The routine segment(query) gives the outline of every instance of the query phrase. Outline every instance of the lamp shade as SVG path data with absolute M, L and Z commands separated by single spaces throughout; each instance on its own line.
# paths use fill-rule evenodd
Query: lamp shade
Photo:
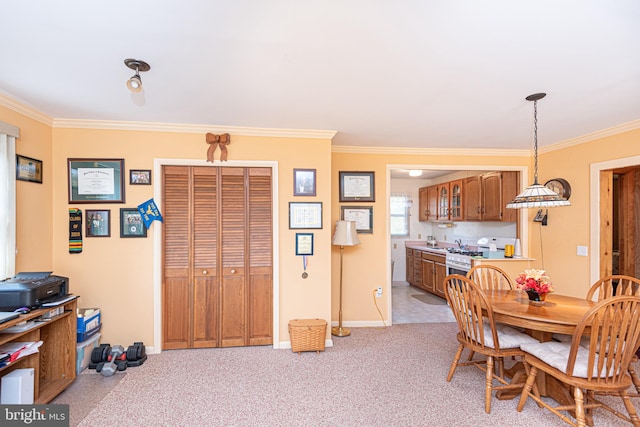
M 520 194 L 505 207 L 512 209 L 527 208 L 553 207 L 564 206 L 570 206 L 570 202 L 544 186 L 536 183 L 526 188 L 524 192 Z
M 353 246 L 361 244 L 357 234 L 355 221 L 348 221 L 340 220 L 336 222 L 336 227 L 333 239 L 333 245 L 340 246 Z
M 127 81 L 127 86 L 131 92 L 140 92 L 142 89 L 142 85 L 141 78 L 137 74 L 133 76 Z

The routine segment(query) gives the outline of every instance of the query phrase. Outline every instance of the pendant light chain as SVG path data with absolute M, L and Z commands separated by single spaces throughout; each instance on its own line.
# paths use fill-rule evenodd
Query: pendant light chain
M 538 185 L 538 154 L 537 133 L 537 100 L 534 100 L 534 185 Z

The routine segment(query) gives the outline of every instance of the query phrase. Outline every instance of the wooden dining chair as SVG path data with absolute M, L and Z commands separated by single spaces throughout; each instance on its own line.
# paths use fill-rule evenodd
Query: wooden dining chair
M 590 288 L 585 299 L 598 301 L 615 296 L 627 295 L 640 296 L 640 279 L 625 275 L 610 275 L 602 278 L 595 282 Z M 632 379 L 636 392 L 629 395 L 632 397 L 640 397 L 640 378 L 634 368 L 634 364 L 629 364 L 629 373 Z M 633 361 L 638 362 L 637 351 Z
M 603 408 L 635 426 L 640 427 L 640 419 L 627 393 L 632 381 L 628 371 L 628 367 L 640 343 L 640 297 L 632 296 L 615 296 L 601 301 L 586 313 L 582 320 L 577 326 L 570 343 L 553 341 L 521 345 L 521 349 L 525 352 L 524 359 L 525 369 L 528 375 L 516 410 L 521 411 L 529 397 L 559 417 L 570 425 L 582 427 L 586 425 L 586 411 L 596 408 Z M 572 388 L 575 402 L 569 405 L 554 406 L 541 399 L 536 390 L 532 391 L 538 370 L 554 377 Z M 621 397 L 629 415 L 622 414 L 596 398 L 596 392 L 612 392 Z M 584 334 L 590 336 L 588 349 L 580 345 Z M 575 411 L 575 420 L 569 417 L 564 411 Z
M 477 284 L 464 276 L 455 274 L 445 277 L 445 292 L 446 298 L 456 320 L 459 331 L 457 335 L 458 347 L 448 373 L 447 382 L 451 381 L 457 367 L 473 365 L 485 372 L 485 412 L 490 414 L 492 391 L 521 389 L 524 384 L 511 384 L 505 378 L 503 369 L 499 369 L 499 374 L 495 373 L 494 363 L 496 359 L 501 360 L 506 357 L 522 356 L 523 352 L 519 348 L 521 344 L 532 343 L 540 343 L 537 340 L 510 327 L 495 323 L 493 315 L 493 310 L 484 293 Z M 465 348 L 473 352 L 486 356 L 486 360 L 476 360 L 460 363 L 460 359 Z M 494 387 L 494 380 L 501 384 Z
M 472 280 L 484 290 L 511 290 L 515 288 L 512 280 L 504 270 L 492 265 L 477 265 L 468 270 L 466 277 Z

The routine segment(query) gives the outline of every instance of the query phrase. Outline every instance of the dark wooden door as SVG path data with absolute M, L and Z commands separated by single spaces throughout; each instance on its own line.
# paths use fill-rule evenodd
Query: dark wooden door
M 271 168 L 165 166 L 163 176 L 164 252 L 163 305 L 163 348 L 221 347 L 272 344 L 272 237 Z

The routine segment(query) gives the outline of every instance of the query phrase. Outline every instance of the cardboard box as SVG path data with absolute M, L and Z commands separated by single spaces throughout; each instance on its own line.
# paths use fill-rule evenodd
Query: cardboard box
M 101 334 L 97 333 L 90 338 L 84 341 L 77 344 L 77 352 L 76 369 L 76 373 L 79 374 L 85 369 L 86 369 L 91 361 L 91 355 L 94 348 L 98 347 Z
M 99 308 L 79 308 L 77 316 L 77 342 L 79 343 L 86 340 L 100 330 L 101 326 L 101 316 Z
M 17 369 L 3 376 L 1 380 L 0 401 L 1 404 L 20 404 L 24 405 L 29 404 L 33 404 L 34 400 L 34 368 L 27 368 L 23 369 Z

